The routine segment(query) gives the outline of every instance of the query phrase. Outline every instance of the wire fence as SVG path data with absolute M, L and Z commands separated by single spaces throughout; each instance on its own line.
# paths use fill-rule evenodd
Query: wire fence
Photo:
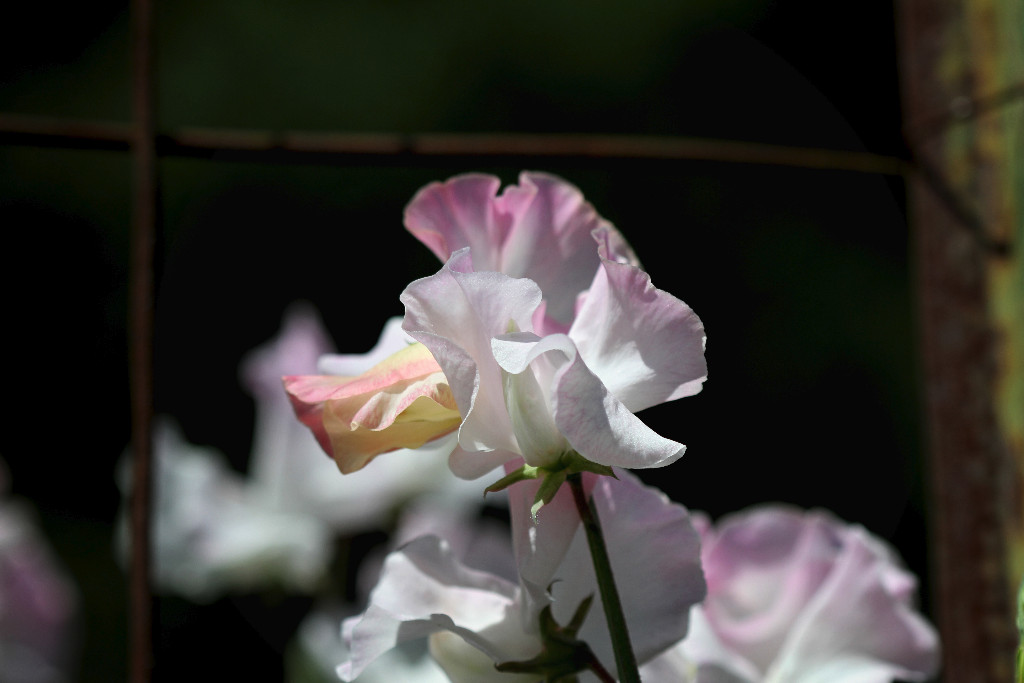
M 697 138 L 581 135 L 483 134 L 361 134 L 186 128 L 170 131 L 159 130 L 155 121 L 154 20 L 153 0 L 133 0 L 131 10 L 133 33 L 133 120 L 127 124 L 0 113 L 0 145 L 119 151 L 132 154 L 132 203 L 130 312 L 130 352 L 133 471 L 132 530 L 130 588 L 130 680 L 136 683 L 150 681 L 153 671 L 153 596 L 150 583 L 150 515 L 152 478 L 154 247 L 159 228 L 158 160 L 163 157 L 216 158 L 254 163 L 333 164 L 408 166 L 442 161 L 476 163 L 516 163 L 546 160 L 610 163 L 669 163 L 693 161 L 772 165 L 885 175 L 924 185 L 935 203 L 934 210 L 950 216 L 959 229 L 969 231 L 983 249 L 998 255 L 1009 255 L 1012 245 L 992 237 L 972 203 L 949 183 L 939 165 L 931 163 L 917 150 L 943 131 L 1022 98 L 1024 82 L 1000 92 L 956 100 L 947 109 L 919 118 L 907 126 L 908 157 Z M 937 526 L 934 553 L 936 564 L 953 563 L 980 551 L 969 542 L 969 533 L 948 524 Z M 931 460 L 938 487 L 957 487 L 956 473 Z M 975 362 L 987 349 L 977 348 L 972 358 L 934 358 L 928 367 Z M 940 591 L 938 611 L 956 611 L 950 603 L 960 597 Z M 924 286 L 917 294 L 921 307 L 941 307 Z M 962 509 L 934 509 L 935 516 L 961 516 Z M 942 635 L 947 649 L 960 636 L 944 628 Z M 958 632 L 971 630 L 972 624 L 962 624 Z M 990 614 L 976 617 L 988 620 L 998 616 Z M 912 222 L 912 231 L 920 231 L 919 223 Z

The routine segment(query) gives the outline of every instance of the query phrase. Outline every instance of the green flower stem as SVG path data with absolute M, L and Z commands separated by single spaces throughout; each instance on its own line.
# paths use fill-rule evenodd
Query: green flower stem
M 588 501 L 582 485 L 581 473 L 574 473 L 567 477 L 585 531 L 596 574 L 599 589 L 613 646 L 620 683 L 640 683 L 637 661 L 631 645 L 627 625 L 618 592 L 616 587 L 608 554 L 597 513 L 592 501 Z

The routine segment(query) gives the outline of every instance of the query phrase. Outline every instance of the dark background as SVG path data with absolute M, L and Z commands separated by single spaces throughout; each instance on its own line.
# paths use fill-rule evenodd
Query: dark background
M 720 515 L 765 500 L 824 507 L 889 539 L 928 586 L 913 301 L 901 180 L 839 171 L 701 162 L 522 161 L 494 167 L 461 163 L 273 165 L 214 159 L 162 160 L 162 208 L 155 338 L 157 411 L 175 416 L 191 442 L 216 446 L 244 472 L 252 432 L 253 404 L 236 381 L 239 358 L 277 332 L 283 310 L 294 299 L 315 303 L 341 351 L 369 349 L 386 318 L 403 312 L 397 296 L 408 282 L 437 270 L 435 258 L 401 227 L 402 208 L 421 185 L 464 171 L 488 171 L 511 183 L 523 168 L 554 172 L 573 182 L 630 240 L 656 285 L 688 302 L 706 323 L 709 378 L 701 395 L 647 410 L 642 416 L 657 431 L 690 447 L 680 463 L 641 475 L 687 506 Z M 837 7 L 808 0 L 717 0 L 571 3 L 567 0 L 469 3 L 436 0 L 263 3 L 187 0 L 159 5 L 159 125 L 332 131 L 601 133 L 705 137 L 903 155 L 892 5 L 869 1 L 837 19 Z M 126 153 L 0 146 L 0 205 L 9 378 L 15 408 L 0 437 L 0 455 L 9 463 L 14 493 L 31 500 L 58 555 L 75 577 L 84 598 L 81 681 L 123 680 L 127 660 L 125 575 L 114 560 L 111 531 L 120 501 L 113 474 L 130 432 L 126 327 L 131 165 Z M 28 6 L 0 28 L 0 111 L 121 121 L 130 113 L 130 52 L 126 6 L 117 2 Z M 300 598 L 267 604 L 258 596 L 234 596 L 203 607 L 172 596 L 159 599 L 158 679 L 173 680 L 203 662 L 204 677 L 276 679 L 281 669 L 279 650 L 306 606 Z

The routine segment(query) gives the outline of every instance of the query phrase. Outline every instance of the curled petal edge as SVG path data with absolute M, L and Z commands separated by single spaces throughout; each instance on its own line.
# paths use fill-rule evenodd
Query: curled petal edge
M 455 430 L 462 421 L 445 376 L 426 348 L 419 344 L 413 344 L 397 352 L 358 377 L 321 376 L 284 376 L 284 384 L 298 419 L 313 432 L 322 448 L 335 460 L 343 474 L 358 471 L 379 454 L 402 448 L 415 448 Z

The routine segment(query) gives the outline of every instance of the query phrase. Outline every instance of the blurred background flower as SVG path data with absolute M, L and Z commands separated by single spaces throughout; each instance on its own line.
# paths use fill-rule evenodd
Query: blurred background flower
M 76 679 L 80 642 L 79 599 L 77 586 L 53 553 L 48 541 L 38 527 L 34 511 L 28 503 L 10 496 L 6 464 L 0 461 L 0 683 L 70 683 Z

